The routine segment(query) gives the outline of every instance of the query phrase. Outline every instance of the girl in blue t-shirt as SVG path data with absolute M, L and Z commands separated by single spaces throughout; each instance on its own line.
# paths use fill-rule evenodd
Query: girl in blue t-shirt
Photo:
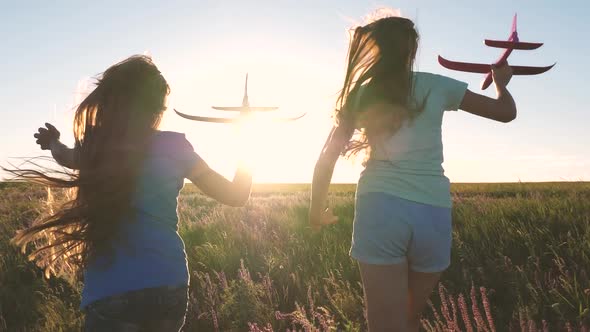
M 223 203 L 234 206 L 243 206 L 249 198 L 252 180 L 247 168 L 239 167 L 233 180 L 229 181 L 210 168 L 195 152 L 183 134 L 172 132 L 162 132 L 157 130 L 165 108 L 170 86 L 148 56 L 133 56 L 108 68 L 97 81 L 96 88 L 78 105 L 74 119 L 75 146 L 71 149 L 60 143 L 58 130 L 48 123 L 34 135 L 43 150 L 50 150 L 57 163 L 74 170 L 56 178 L 46 172 L 31 170 L 11 170 L 17 179 L 35 181 L 58 187 L 76 189 L 74 198 L 48 216 L 42 216 L 28 228 L 18 232 L 14 239 L 15 244 L 25 247 L 30 242 L 42 241 L 35 248 L 32 257 L 49 270 L 58 270 L 65 266 L 72 266 L 85 275 L 81 306 L 86 314 L 85 331 L 179 331 L 184 324 L 187 307 L 189 276 L 184 245 L 178 233 L 177 198 L 186 177 L 207 195 Z
M 333 223 L 337 220 L 325 204 L 335 163 L 341 154 L 348 155 L 363 152 L 367 157 L 357 188 L 351 254 L 359 263 L 365 297 L 366 314 L 370 331 L 418 331 L 420 317 L 429 297 L 441 274 L 450 264 L 451 235 L 451 199 L 448 179 L 444 176 L 441 131 L 443 111 L 461 109 L 470 113 L 497 121 L 508 122 L 516 118 L 516 105 L 506 87 L 512 75 L 510 67 L 506 65 L 492 70 L 498 98 L 494 99 L 468 91 L 466 84 L 444 76 L 412 71 L 418 44 L 418 34 L 412 21 L 399 17 L 386 17 L 355 29 L 349 46 L 347 68 L 343 88 L 337 101 L 336 120 L 315 167 L 309 216 L 313 228 Z

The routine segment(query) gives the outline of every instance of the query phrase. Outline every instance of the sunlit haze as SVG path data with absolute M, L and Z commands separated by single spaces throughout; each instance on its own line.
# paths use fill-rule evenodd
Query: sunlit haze
M 49 155 L 38 150 L 32 135 L 44 122 L 52 122 L 61 130 L 64 143 L 72 145 L 73 106 L 91 87 L 91 77 L 132 54 L 150 53 L 170 84 L 172 91 L 161 130 L 183 131 L 196 150 L 210 166 L 230 178 L 241 155 L 246 157 L 254 167 L 256 182 L 310 182 L 315 162 L 332 123 L 331 114 L 343 80 L 348 39 L 346 30 L 380 5 L 399 9 L 403 15 L 416 21 L 421 37 L 416 70 L 438 73 L 468 82 L 470 90 L 478 92 L 483 75 L 453 72 L 437 65 L 437 54 L 456 61 L 494 62 L 502 50 L 483 46 L 483 38 L 502 39 L 508 37 L 512 17 L 516 11 L 519 15 L 518 30 L 521 41 L 544 42 L 544 46 L 534 51 L 515 51 L 508 62 L 523 65 L 557 65 L 543 76 L 513 77 L 509 87 L 518 105 L 518 118 L 510 124 L 495 123 L 463 112 L 450 112 L 445 115 L 443 130 L 446 175 L 454 182 L 575 181 L 590 180 L 590 114 L 584 97 L 589 73 L 587 59 L 590 49 L 586 35 L 590 28 L 586 1 L 569 1 L 567 7 L 556 1 L 432 1 L 333 1 L 165 1 L 155 1 L 41 2 L 31 5 L 21 2 L 6 3 L 0 13 L 0 38 L 3 44 L 0 56 L 0 89 L 4 115 L 0 148 L 0 162 L 5 165 L 15 157 Z M 228 114 L 213 110 L 210 106 L 239 106 L 242 101 L 245 73 L 249 73 L 249 99 L 252 106 L 280 106 L 277 116 L 293 116 L 306 111 L 306 116 L 296 122 L 254 125 L 240 133 L 249 137 L 241 139 L 233 125 L 193 122 L 175 115 L 172 108 L 191 114 L 214 116 Z M 362 165 L 341 159 L 334 174 L 334 182 L 356 182 Z M 493 97 L 493 87 L 484 92 Z

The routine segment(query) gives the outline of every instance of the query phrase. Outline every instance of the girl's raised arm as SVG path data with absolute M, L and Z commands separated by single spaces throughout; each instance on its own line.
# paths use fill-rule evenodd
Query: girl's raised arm
M 326 207 L 326 202 L 330 183 L 335 165 L 340 155 L 350 140 L 355 129 L 346 128 L 347 126 L 342 125 L 333 127 L 321 152 L 318 160 L 315 166 L 312 183 L 311 200 L 309 211 L 309 217 L 312 227 L 318 228 L 323 225 L 335 223 L 336 219 Z
M 69 148 L 64 144 L 58 141 L 53 141 L 50 145 L 51 152 L 53 157 L 56 161 L 58 163 L 62 166 L 72 169 L 79 169 L 78 161 L 76 157 L 76 150 L 73 148 Z
M 512 77 L 512 70 L 507 64 L 502 67 L 492 68 L 492 74 L 496 88 L 497 98 L 495 99 L 472 92 L 467 89 L 459 108 L 467 112 L 490 119 L 506 123 L 515 119 L 517 114 L 517 109 L 513 98 L 507 89 L 507 85 Z
M 72 169 L 77 169 L 79 168 L 76 156 L 76 150 L 68 147 L 59 141 L 60 133 L 54 126 L 48 123 L 45 123 L 46 128 L 40 127 L 34 135 L 36 139 L 36 143 L 40 145 L 42 150 L 50 150 L 55 161 L 62 166 Z
M 236 171 L 233 181 L 230 181 L 212 169 L 201 159 L 190 171 L 187 177 L 193 183 L 205 194 L 224 204 L 236 207 L 244 206 L 249 199 L 252 182 L 252 175 L 247 166 L 240 165 Z

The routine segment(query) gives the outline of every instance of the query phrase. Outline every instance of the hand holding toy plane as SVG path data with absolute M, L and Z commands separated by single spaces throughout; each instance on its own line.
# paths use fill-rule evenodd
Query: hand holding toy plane
M 542 43 L 520 42 L 518 37 L 517 28 L 517 16 L 515 13 L 513 20 L 511 33 L 507 41 L 502 41 L 485 39 L 484 43 L 488 46 L 498 48 L 504 48 L 505 50 L 501 57 L 496 61 L 495 65 L 500 66 L 506 63 L 509 56 L 513 50 L 533 50 L 538 48 L 544 44 Z M 448 60 L 439 55 L 438 62 L 444 67 L 452 70 L 477 73 L 487 74 L 480 88 L 484 90 L 493 82 L 491 70 L 493 65 L 486 64 L 457 62 Z M 535 75 L 543 73 L 551 69 L 554 65 L 543 67 L 517 66 L 511 66 L 514 75 Z

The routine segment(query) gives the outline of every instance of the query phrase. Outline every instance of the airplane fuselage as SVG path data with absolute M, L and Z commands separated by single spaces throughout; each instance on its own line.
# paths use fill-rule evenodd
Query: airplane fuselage
M 505 50 L 500 57 L 495 63 L 496 66 L 502 65 L 502 64 L 506 63 L 508 58 L 512 52 L 514 48 L 506 48 Z M 492 72 L 490 71 L 486 76 L 483 82 L 482 83 L 482 89 L 486 89 L 493 81 Z M 518 34 L 517 31 L 512 31 L 508 39 L 509 42 L 519 42 Z

